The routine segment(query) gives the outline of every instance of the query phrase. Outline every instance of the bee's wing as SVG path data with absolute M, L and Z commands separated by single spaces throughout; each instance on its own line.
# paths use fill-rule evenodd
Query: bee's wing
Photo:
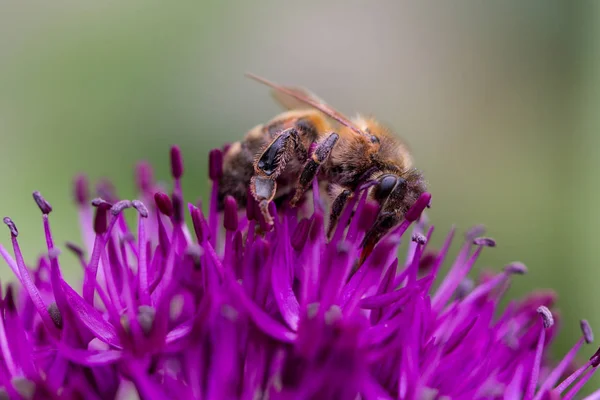
M 309 105 L 305 102 L 298 99 L 299 97 L 303 98 L 312 99 L 315 103 L 320 105 L 321 107 L 326 106 L 325 102 L 313 93 L 301 87 L 285 87 L 288 91 L 293 93 L 292 95 L 277 89 L 271 89 L 271 95 L 277 103 L 287 110 L 300 110 L 310 108 L 314 109 L 316 107 Z M 339 122 L 334 118 L 332 118 L 328 113 L 323 113 L 323 115 L 329 122 L 332 126 L 339 127 Z
M 359 135 L 369 137 L 366 133 L 361 130 L 346 117 L 331 107 L 317 96 L 302 88 L 281 86 L 258 76 L 248 73 L 247 76 L 272 88 L 273 89 L 273 96 L 280 104 L 289 109 L 301 109 L 306 107 L 307 105 L 318 110 L 338 123 L 349 128 L 355 133 Z
M 324 102 L 313 93 L 310 92 L 306 89 L 299 87 L 285 87 L 289 92 L 294 94 L 290 94 L 281 91 L 277 89 L 272 89 L 271 94 L 275 101 L 283 107 L 288 110 L 295 110 L 300 109 L 313 108 L 305 102 L 298 99 L 299 97 L 312 99 L 319 104 L 324 104 Z

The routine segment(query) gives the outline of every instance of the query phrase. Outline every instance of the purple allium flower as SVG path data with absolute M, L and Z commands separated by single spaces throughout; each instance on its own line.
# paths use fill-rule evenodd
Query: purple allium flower
M 344 212 L 331 241 L 325 240 L 324 214 L 318 190 L 313 190 L 313 200 L 296 209 L 271 205 L 275 226 L 267 225 L 252 199 L 241 213 L 233 198 L 226 198 L 222 215 L 217 214 L 217 186 L 222 170 L 222 154 L 218 149 L 210 153 L 210 176 L 214 184 L 207 219 L 200 206 L 184 203 L 180 179 L 184 171 L 180 150 L 174 146 L 170 154 L 174 186 L 170 196 L 159 190 L 146 163 L 137 168 L 139 200 L 119 200 L 110 184 L 102 183 L 98 188 L 99 198 L 90 201 L 85 178 L 76 178 L 74 191 L 83 232 L 83 249 L 71 243 L 64 245 L 82 266 L 84 279 L 81 290 L 75 290 L 63 280 L 59 263 L 66 257 L 53 242 L 49 217 L 53 207 L 37 191 L 32 195 L 41 213 L 48 250 L 33 269 L 27 266 L 19 248 L 17 225 L 6 217 L 14 255 L 0 245 L 0 253 L 20 283 L 8 284 L 0 302 L 0 397 L 34 399 L 71 398 L 100 399 L 126 398 L 136 393 L 143 399 L 538 399 L 573 398 L 598 367 L 600 359 L 598 352 L 567 377 L 579 348 L 593 337 L 588 323 L 582 320 L 582 337 L 557 365 L 548 361 L 547 348 L 557 331 L 552 312 L 553 293 L 540 292 L 502 308 L 498 305 L 513 276 L 527 272 L 521 263 L 508 264 L 501 273 L 482 276 L 477 283 L 466 277 L 484 248 L 496 245 L 492 239 L 480 237 L 482 228 L 472 229 L 447 274 L 439 274 L 455 235 L 452 230 L 438 252 L 428 246 L 433 230 L 420 215 L 430 202 L 430 194 L 424 194 L 410 210 L 405 221 L 382 240 L 362 265 L 357 265 L 361 241 L 379 209 L 367 199 L 368 182 L 359 189 Z M 396 258 L 401 243 L 409 249 L 405 263 Z M 137 213 L 137 226 L 129 227 L 125 213 Z M 190 214 L 192 225 L 185 224 L 185 214 Z M 600 399 L 600 391 L 588 398 Z

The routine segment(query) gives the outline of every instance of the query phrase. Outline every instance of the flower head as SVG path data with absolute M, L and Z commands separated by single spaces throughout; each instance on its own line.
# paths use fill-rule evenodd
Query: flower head
M 0 246 L 0 253 L 19 282 L 7 285 L 0 307 L 0 384 L 7 395 L 18 398 L 72 398 L 111 399 L 136 391 L 143 399 L 376 399 L 495 398 L 522 399 L 573 398 L 598 367 L 600 357 L 597 353 L 566 378 L 578 350 L 593 337 L 589 324 L 582 320 L 582 337 L 558 364 L 552 366 L 545 353 L 556 332 L 552 293 L 540 292 L 502 308 L 499 303 L 514 275 L 524 274 L 527 268 L 518 262 L 507 265 L 502 272 L 473 281 L 467 276 L 483 250 L 496 244 L 477 227 L 469 232 L 447 275 L 439 273 L 455 235 L 452 230 L 438 252 L 428 246 L 433 230 L 421 215 L 432 197 L 426 192 L 413 206 L 404 222 L 383 238 L 366 260 L 359 265 L 360 245 L 379 210 L 367 197 L 369 181 L 359 188 L 345 209 L 330 242 L 324 231 L 325 211 L 317 189 L 301 208 L 271 205 L 274 225 L 267 224 L 252 199 L 242 209 L 230 196 L 224 200 L 224 212 L 217 212 L 217 198 L 223 158 L 219 149 L 210 152 L 210 178 L 214 184 L 206 218 L 201 206 L 184 202 L 181 180 L 184 170 L 180 149 L 171 149 L 173 188 L 169 195 L 158 188 L 146 163 L 137 168 L 139 200 L 120 200 L 111 185 L 103 183 L 98 186 L 98 197 L 90 201 L 86 180 L 79 176 L 74 183 L 84 242 L 83 248 L 71 243 L 64 245 L 81 265 L 84 277 L 81 290 L 73 289 L 62 277 L 60 263 L 66 257 L 54 243 L 50 225 L 51 206 L 38 191 L 32 194 L 41 213 L 48 251 L 29 269 L 19 248 L 17 224 L 6 217 L 14 254 Z M 397 260 L 400 245 L 409 246 L 406 262 Z M 129 226 L 125 213 L 136 213 L 136 227 Z

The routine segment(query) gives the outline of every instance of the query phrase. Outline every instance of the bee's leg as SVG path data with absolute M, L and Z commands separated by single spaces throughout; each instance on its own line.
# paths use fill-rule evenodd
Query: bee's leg
M 326 161 L 339 138 L 338 133 L 331 133 L 322 141 L 318 145 L 314 151 L 311 158 L 307 160 L 303 167 L 299 180 L 297 184 L 295 194 L 290 203 L 293 206 L 300 200 L 308 188 L 309 188 L 317 174 L 321 164 Z
M 331 208 L 329 219 L 329 223 L 327 232 L 327 236 L 330 240 L 338 223 L 340 217 L 348 201 L 352 196 L 352 191 L 337 185 L 334 185 L 330 191 L 331 194 L 338 193 L 333 202 Z
M 268 210 L 268 206 L 275 194 L 277 185 L 275 179 L 270 179 L 269 177 L 257 176 L 256 175 L 251 178 L 250 185 L 251 192 L 253 196 L 259 204 L 259 207 L 267 223 L 272 225 L 273 220 Z
M 298 133 L 296 129 L 291 128 L 282 132 L 271 142 L 257 159 L 254 165 L 254 175 L 251 180 L 250 185 L 251 192 L 258 203 L 267 223 L 272 224 L 273 222 L 272 217 L 269 213 L 268 208 L 269 203 L 273 200 L 276 192 L 276 180 L 284 170 L 286 164 L 290 159 L 298 154 L 300 147 L 302 147 Z

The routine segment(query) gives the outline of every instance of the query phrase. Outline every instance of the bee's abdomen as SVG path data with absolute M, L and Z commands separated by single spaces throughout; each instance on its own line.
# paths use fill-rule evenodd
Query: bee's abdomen
M 224 199 L 228 194 L 235 198 L 239 206 L 245 206 L 247 200 L 248 190 L 251 178 L 254 172 L 253 165 L 254 158 L 251 151 L 244 144 L 237 142 L 230 147 L 224 157 L 223 174 L 219 183 L 218 198 L 218 208 L 222 211 Z

